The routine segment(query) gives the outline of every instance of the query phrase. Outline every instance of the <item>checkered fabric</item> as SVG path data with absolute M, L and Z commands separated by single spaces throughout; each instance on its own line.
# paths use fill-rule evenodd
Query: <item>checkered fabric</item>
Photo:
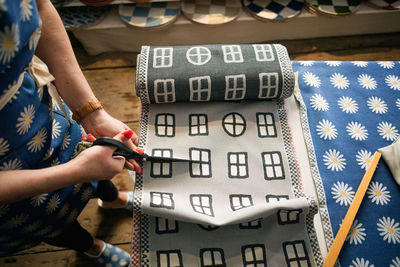
M 362 2 L 362 0 L 306 0 L 306 3 L 313 9 L 314 9 L 319 12 L 331 15 L 345 15 L 353 13 L 356 11 Z
M 234 20 L 240 15 L 241 11 L 241 5 L 239 0 L 185 0 L 182 4 L 182 11 L 185 16 L 189 19 L 194 21 L 198 23 L 210 25 L 221 24 L 230 22 Z
M 286 20 L 294 17 L 300 14 L 302 9 L 304 5 L 304 1 L 300 0 L 242 0 L 242 4 L 246 7 L 247 11 L 257 19 L 266 20 Z
M 119 6 L 119 14 L 121 19 L 128 24 L 136 27 L 145 28 L 165 26 L 175 21 L 180 13 L 180 2 L 153 2 L 151 3 L 138 3 L 122 5 Z
M 100 20 L 105 17 L 105 16 L 109 8 L 105 6 L 101 7 L 75 6 L 77 7 L 63 7 L 58 9 L 61 18 L 65 28 L 69 29 L 83 27 L 92 25 Z
M 394 10 L 395 9 L 400 9 L 400 0 L 368 0 L 369 3 L 381 8 L 386 9 Z

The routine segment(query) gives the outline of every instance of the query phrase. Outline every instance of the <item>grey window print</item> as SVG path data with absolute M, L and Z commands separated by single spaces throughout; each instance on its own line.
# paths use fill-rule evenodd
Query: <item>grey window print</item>
M 254 44 L 253 46 L 256 57 L 256 61 L 262 62 L 263 61 L 274 61 L 275 59 L 272 49 L 272 46 L 269 44 Z
M 200 249 L 200 255 L 201 267 L 226 267 L 226 265 L 224 253 L 223 249 L 219 248 L 202 248 L 204 249 Z
M 270 195 L 266 195 L 266 202 L 268 203 L 272 203 L 277 202 L 283 200 L 288 200 L 289 198 L 289 196 L 287 195 L 272 195 L 268 194 Z
M 161 251 L 157 251 L 157 267 L 183 267 L 182 256 L 182 255 L 180 250 L 159 250 Z
M 260 73 L 259 76 L 259 91 L 258 98 L 261 99 L 276 98 L 278 94 L 279 90 L 279 77 L 277 72 L 272 72 L 274 73 Z
M 189 117 L 189 135 L 192 136 L 206 136 L 209 134 L 208 125 L 208 118 L 207 114 L 190 114 Z
M 249 177 L 248 162 L 248 157 L 247 152 L 228 152 L 227 156 L 228 164 L 228 177 L 231 178 L 241 178 L 239 179 L 247 178 Z
M 160 113 L 162 114 L 157 114 L 155 120 L 155 132 L 156 136 L 163 137 L 174 137 L 175 135 L 175 116 L 174 114 L 166 113 Z
M 249 229 L 257 229 L 261 228 L 262 225 L 261 222 L 262 219 L 256 219 L 258 220 L 253 220 L 246 223 L 240 223 L 239 226 L 240 229 L 248 230 Z
M 211 165 L 211 152 L 209 149 L 191 148 L 189 150 L 189 154 L 191 162 L 190 162 L 189 166 L 190 176 L 193 178 L 208 178 L 212 176 Z
M 176 207 L 175 206 L 172 193 L 158 192 L 150 192 L 150 207 L 159 208 L 173 209 Z
M 220 227 L 211 225 L 206 225 L 198 224 L 198 226 L 202 229 L 206 231 L 213 231 L 218 229 Z
M 238 194 L 234 194 L 229 196 L 230 200 L 231 208 L 234 212 L 235 211 L 252 206 L 253 206 L 253 203 L 251 195 Z
M 244 99 L 246 92 L 246 78 L 245 74 L 241 74 L 237 75 L 231 75 L 225 76 L 225 83 L 226 87 L 225 92 L 225 100 L 240 100 Z
M 242 136 L 246 129 L 246 120 L 241 114 L 234 112 L 226 114 L 223 118 L 223 119 L 222 123 L 224 131 L 229 135 L 233 137 L 237 137 Z
M 304 240 L 296 240 L 298 241 L 289 242 L 285 242 L 282 244 L 285 257 L 286 263 L 288 267 L 293 266 L 303 266 L 307 267 L 311 266 L 310 260 L 309 257 Z
M 302 213 L 302 209 L 279 209 L 277 213 L 278 219 L 278 223 L 281 225 L 291 224 L 295 224 L 300 222 L 300 214 Z
M 260 267 L 267 267 L 266 254 L 266 252 L 265 245 L 261 244 L 252 244 L 254 245 L 250 245 L 242 246 L 242 254 L 243 266 L 246 267 L 255 267 L 253 266 Z
M 209 216 L 214 217 L 214 214 L 212 206 L 212 196 L 208 194 L 193 194 L 191 195 L 190 196 L 190 202 L 194 212 L 202 214 Z
M 260 155 L 262 155 L 264 174 L 264 178 L 267 180 L 274 180 L 285 179 L 285 175 L 283 165 L 281 153 L 278 151 L 274 151 L 272 152 L 264 152 Z
M 226 63 L 239 63 L 244 62 L 242 53 L 241 48 L 239 45 L 223 45 L 222 47 L 224 59 L 225 64 Z
M 190 101 L 208 101 L 210 100 L 211 92 L 211 77 L 209 76 L 203 76 L 199 77 L 195 77 L 189 78 L 190 97 Z
M 273 113 L 263 113 L 260 112 L 256 113 L 256 119 L 257 123 L 258 137 L 262 138 L 269 137 L 277 137 L 277 133 L 274 116 Z
M 168 103 L 175 102 L 176 98 L 175 91 L 175 80 L 173 79 L 158 79 L 154 81 L 154 98 L 156 103 Z
M 164 68 L 171 67 L 173 64 L 173 48 L 171 47 L 166 47 L 168 48 L 162 47 L 160 48 L 156 48 L 154 49 L 153 64 L 153 68 Z
M 178 221 L 173 220 L 164 218 L 156 217 L 156 230 L 155 230 L 157 234 L 167 234 L 178 233 L 179 231 L 179 226 Z
M 172 176 L 172 162 L 151 162 L 150 176 L 154 178 L 171 178 Z M 153 156 L 162 157 L 172 158 L 173 154 L 172 149 L 154 149 L 153 148 L 152 153 Z
M 187 61 L 194 65 L 203 65 L 207 63 L 211 58 L 211 52 L 207 47 L 201 46 L 195 46 L 197 47 L 193 47 L 187 50 L 186 55 Z

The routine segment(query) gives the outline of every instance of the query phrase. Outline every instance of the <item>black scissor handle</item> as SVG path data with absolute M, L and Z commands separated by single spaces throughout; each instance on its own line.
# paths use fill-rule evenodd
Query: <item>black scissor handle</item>
M 123 143 L 115 139 L 108 137 L 101 137 L 96 139 L 93 143 L 93 145 L 112 146 L 113 146 L 117 148 L 113 154 L 113 156 L 122 156 L 126 158 L 127 159 L 142 159 L 146 156 L 143 154 L 141 154 L 133 150 L 127 146 Z

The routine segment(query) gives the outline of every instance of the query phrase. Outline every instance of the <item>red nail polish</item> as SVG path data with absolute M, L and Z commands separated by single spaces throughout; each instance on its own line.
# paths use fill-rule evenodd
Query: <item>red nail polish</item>
M 87 141 L 87 137 L 83 135 L 82 134 L 81 141 Z
M 141 154 L 144 154 L 144 151 L 142 149 L 138 148 L 136 148 L 135 151 Z
M 123 131 L 123 134 L 127 139 L 130 139 L 133 135 L 133 131 L 129 129 L 130 130 L 126 130 L 124 133 Z
M 94 136 L 90 133 L 89 132 L 88 137 L 93 137 L 94 139 Z

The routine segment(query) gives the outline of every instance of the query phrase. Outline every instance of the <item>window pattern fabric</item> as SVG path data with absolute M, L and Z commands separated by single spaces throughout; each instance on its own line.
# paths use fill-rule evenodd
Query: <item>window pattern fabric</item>
M 362 178 L 372 159 L 373 154 L 377 149 L 391 144 L 400 134 L 400 62 L 373 62 L 359 61 L 345 62 L 335 61 L 321 62 L 305 61 L 294 63 L 294 69 L 298 72 L 299 90 L 296 97 L 300 104 L 303 127 L 310 160 L 315 167 L 312 171 L 314 181 L 322 186 L 317 188 L 320 203 L 326 203 L 326 206 L 321 206 L 321 210 L 325 209 L 329 213 L 323 213 L 324 234 L 328 244 L 332 244 L 332 238 L 337 232 Z M 399 266 L 400 236 L 400 192 L 385 163 L 381 160 L 375 172 L 339 257 L 340 266 Z M 384 248 L 384 257 L 382 257 L 382 251 L 375 248 Z
M 265 99 L 259 98 L 260 90 L 275 90 L 277 97 L 289 96 L 293 90 L 293 81 L 289 81 L 292 74 L 286 51 L 281 46 L 217 45 L 213 46 L 171 47 L 172 67 L 153 68 L 154 57 L 160 48 L 144 47 L 140 55 L 137 73 L 137 89 L 143 103 L 139 146 L 148 153 L 152 151 L 167 151 L 159 155 L 187 159 L 191 162 L 174 162 L 164 168 L 147 162 L 143 164 L 144 174 L 136 176 L 132 265 L 144 267 L 151 266 L 167 266 L 173 262 L 178 266 L 193 266 L 193 261 L 205 266 L 276 266 L 287 266 L 282 243 L 303 240 L 308 252 L 307 259 L 314 264 L 321 261 L 318 244 L 314 238 L 312 223 L 315 212 L 315 201 L 307 198 L 300 189 L 301 177 L 297 171 L 295 157 L 290 139 L 291 134 L 286 116 L 284 100 L 276 99 L 265 101 L 250 101 Z M 154 86 L 155 81 L 174 80 L 174 92 L 166 97 Z M 260 74 L 271 73 L 276 79 L 268 84 L 264 81 L 260 82 Z M 268 258 L 272 251 L 280 251 L 274 257 Z M 153 173 L 164 174 L 169 177 L 155 177 Z M 155 98 L 155 92 L 161 93 L 159 98 Z M 236 232 L 242 238 L 235 238 Z M 173 104 L 167 99 L 174 99 Z

